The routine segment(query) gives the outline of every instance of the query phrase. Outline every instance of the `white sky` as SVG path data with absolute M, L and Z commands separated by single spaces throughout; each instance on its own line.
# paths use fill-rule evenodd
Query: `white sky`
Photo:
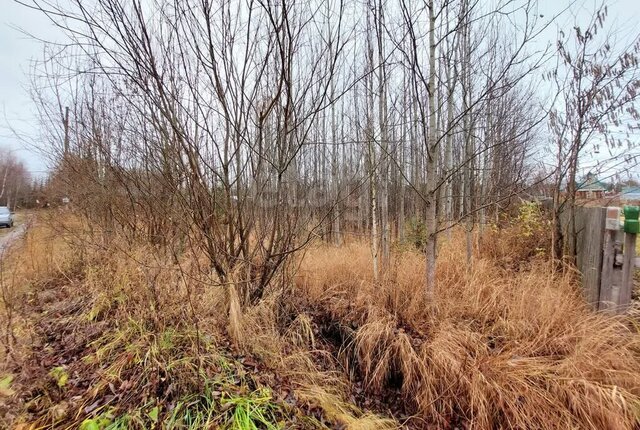
M 11 129 L 15 129 L 29 138 L 34 139 L 38 134 L 35 110 L 28 93 L 30 61 L 42 56 L 42 46 L 40 42 L 21 33 L 16 26 L 40 38 L 50 40 L 61 40 L 61 34 L 44 16 L 16 3 L 12 0 L 0 0 L 0 148 L 8 148 L 16 152 L 35 176 L 42 175 L 47 169 L 46 158 L 14 136 Z M 607 26 L 621 29 L 618 34 L 622 40 L 640 32 L 640 0 L 607 0 L 609 11 Z M 569 5 L 570 0 L 539 0 L 539 13 L 544 15 L 547 20 Z M 559 27 L 572 27 L 574 17 L 567 14 L 543 34 L 539 43 L 543 46 L 555 40 L 556 32 Z M 602 2 L 599 0 L 580 0 L 576 2 L 580 7 L 576 8 L 578 21 L 583 16 L 587 16 Z M 601 150 L 600 154 L 587 156 L 583 163 L 583 168 L 588 169 L 600 160 L 610 157 L 607 150 Z M 640 178 L 640 168 L 630 174 Z M 633 153 L 640 154 L 640 150 L 637 146 Z
M 42 15 L 16 3 L 12 0 L 0 0 L 0 148 L 7 148 L 15 152 L 26 164 L 30 172 L 35 176 L 41 176 L 46 172 L 47 168 L 45 157 L 23 143 L 21 139 L 15 137 L 14 129 L 28 138 L 34 138 L 38 135 L 35 109 L 28 92 L 30 61 L 42 56 L 42 44 L 35 40 L 21 33 L 16 27 L 20 27 L 26 31 L 44 39 L 59 39 L 62 34 Z
M 591 171 L 597 174 L 603 181 L 612 181 L 617 173 L 622 180 L 632 177 L 640 179 L 640 166 L 632 166 L 636 163 L 640 163 L 640 133 L 636 131 L 630 138 L 633 148 L 612 149 L 607 147 L 598 137 L 593 143 L 599 143 L 599 152 L 594 152 L 593 146 L 586 147 L 580 162 L 579 174 L 583 175 Z M 605 23 L 605 33 L 609 33 L 609 29 L 615 29 L 610 33 L 613 40 L 612 45 L 625 46 L 640 33 L 640 0 L 609 0 L 604 2 L 608 8 L 608 13 Z M 576 0 L 574 5 L 571 9 L 571 13 L 567 13 L 557 20 L 555 24 L 549 27 L 541 39 L 547 39 L 547 41 L 555 41 L 557 30 L 562 28 L 566 29 L 565 33 L 570 32 L 575 22 L 581 23 L 589 20 L 593 12 L 602 4 L 604 0 Z M 540 13 L 550 18 L 566 8 L 572 2 L 568 0 L 539 0 Z M 636 161 L 630 163 L 624 162 L 629 155 L 637 157 Z

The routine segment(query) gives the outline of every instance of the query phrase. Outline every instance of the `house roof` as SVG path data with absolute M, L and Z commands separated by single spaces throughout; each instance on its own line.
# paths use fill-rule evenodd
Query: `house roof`
M 579 186 L 577 190 L 578 191 L 607 191 L 607 187 L 603 184 L 602 183 L 599 183 L 595 184 L 591 184 L 583 186 Z
M 587 177 L 577 184 L 577 191 L 608 191 L 608 185 L 600 181 L 594 176 L 588 175 Z

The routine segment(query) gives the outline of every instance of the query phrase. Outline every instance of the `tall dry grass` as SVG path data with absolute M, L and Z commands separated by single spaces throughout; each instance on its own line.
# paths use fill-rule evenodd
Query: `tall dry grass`
M 294 282 L 289 290 L 273 289 L 255 306 L 243 305 L 235 284 L 219 285 L 204 268 L 201 256 L 186 253 L 176 260 L 145 244 L 132 244 L 116 236 L 107 244 L 93 244 L 78 231 L 69 239 L 42 225 L 26 238 L 20 278 L 27 287 L 22 298 L 64 290 L 61 300 L 75 300 L 78 304 L 74 323 L 97 326 L 105 332 L 85 345 L 92 360 L 83 359 L 74 372 L 95 366 L 98 377 L 83 402 L 88 405 L 112 388 L 140 381 L 139 386 L 126 388 L 130 398 L 144 399 L 151 392 L 169 399 L 202 389 L 204 375 L 212 378 L 221 356 L 253 357 L 258 361 L 261 382 L 273 387 L 286 387 L 299 404 L 319 409 L 334 425 L 352 429 L 401 427 L 399 421 L 383 416 L 391 411 L 411 415 L 404 423 L 415 428 L 451 428 L 457 425 L 472 428 L 584 428 L 620 429 L 637 427 L 640 407 L 640 337 L 628 319 L 590 312 L 582 298 L 573 272 L 555 273 L 545 261 L 524 247 L 509 247 L 511 232 L 493 232 L 477 247 L 473 265 L 466 266 L 462 236 L 455 235 L 440 247 L 435 294 L 429 299 L 424 293 L 424 255 L 397 248 L 388 273 L 374 283 L 369 245 L 355 242 L 339 248 L 321 245 L 311 246 L 298 262 Z M 374 404 L 379 413 L 363 411 L 353 400 L 362 385 L 366 398 L 378 398 Z M 402 405 L 391 404 L 389 393 L 399 393 Z M 158 373 L 171 382 L 171 390 L 157 378 Z M 505 255 L 519 264 L 504 264 Z
M 624 319 L 591 312 L 585 304 L 573 275 L 553 273 L 545 261 L 529 260 L 527 270 L 507 270 L 499 260 L 478 256 L 471 267 L 467 267 L 459 237 L 442 247 L 437 267 L 438 284 L 433 298 L 427 301 L 424 291 L 424 262 L 422 256 L 412 252 L 395 255 L 390 273 L 379 284 L 373 281 L 369 248 L 363 244 L 352 244 L 343 248 L 318 247 L 308 252 L 297 279 L 295 296 L 301 297 L 310 312 L 330 316 L 332 323 L 346 326 L 349 337 L 342 346 L 345 359 L 355 368 L 370 391 L 377 392 L 398 387 L 410 411 L 420 420 L 442 428 L 462 423 L 474 428 L 590 428 L 609 429 L 632 428 L 638 424 L 640 384 L 640 337 Z
M 12 242 L 0 255 L 0 346 L 0 364 L 5 362 L 10 355 L 17 360 L 24 345 L 30 341 L 22 326 L 28 325 L 23 312 L 26 302 L 30 300 L 33 293 L 32 285 L 43 283 L 68 282 L 69 278 L 77 265 L 78 257 L 59 235 L 54 231 L 42 225 L 37 224 L 30 227 L 22 237 Z
M 87 417 L 85 409 L 116 392 L 126 393 L 126 402 L 113 405 L 119 413 L 135 413 L 136 409 L 146 408 L 150 399 L 157 399 L 163 411 L 183 398 L 205 390 L 210 381 L 218 378 L 222 363 L 250 356 L 258 358 L 260 369 L 252 376 L 276 392 L 292 390 L 288 398 L 296 407 L 319 411 L 327 423 L 349 429 L 398 428 L 397 421 L 363 411 L 349 400 L 349 380 L 338 369 L 337 360 L 329 354 L 316 350 L 311 321 L 304 315 L 289 312 L 281 289 L 275 290 L 256 306 L 242 307 L 235 284 L 220 285 L 207 269 L 203 258 L 187 252 L 177 260 L 150 245 L 131 243 L 116 234 L 106 243 L 96 242 L 77 220 L 71 219 L 62 226 L 53 224 L 43 216 L 14 251 L 7 265 L 15 274 L 12 284 L 21 293 L 12 295 L 11 303 L 22 310 L 13 325 L 21 345 L 12 345 L 11 349 L 20 353 L 0 367 L 0 378 L 7 373 L 17 377 L 13 384 L 15 393 L 36 391 L 46 393 L 36 405 L 21 411 L 0 399 L 0 411 L 13 407 L 17 417 L 9 421 L 0 420 L 0 426 L 9 422 L 38 426 L 57 421 L 73 429 Z M 85 375 L 72 380 L 84 381 L 88 388 L 72 387 L 61 391 L 48 373 L 57 363 L 56 353 L 65 360 L 61 367 L 66 375 Z M 29 368 L 20 364 L 28 362 L 28 357 L 42 357 L 43 351 L 32 348 L 29 342 L 37 341 L 43 329 L 47 330 L 48 368 Z M 66 390 L 75 395 L 73 400 L 63 398 Z M 306 428 L 327 428 L 324 424 L 317 423 Z M 0 315 L 4 328 L 7 316 Z M 64 348 L 71 344 L 73 352 Z

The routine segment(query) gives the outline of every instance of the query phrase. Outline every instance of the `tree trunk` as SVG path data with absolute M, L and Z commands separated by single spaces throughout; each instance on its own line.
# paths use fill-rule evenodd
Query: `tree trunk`
M 435 37 L 435 18 L 434 1 L 430 0 L 428 5 L 429 11 L 429 88 L 428 95 L 429 117 L 429 124 L 427 149 L 427 204 L 425 220 L 425 225 L 428 235 L 426 245 L 426 290 L 428 295 L 434 295 L 436 284 L 436 231 L 437 227 L 436 198 L 436 188 L 437 184 L 436 173 L 438 152 L 437 147 L 436 122 L 435 89 L 435 80 L 436 76 L 435 61 L 436 48 Z
M 379 110 L 378 114 L 379 118 L 380 135 L 381 155 L 381 173 L 380 177 L 381 183 L 380 203 L 381 221 L 382 265 L 383 271 L 387 271 L 389 267 L 390 257 L 390 231 L 389 208 L 389 153 L 386 89 L 386 73 L 384 53 L 383 38 L 384 16 L 382 4 L 382 0 L 380 0 L 377 6 L 378 12 L 376 27 L 378 50 L 378 89 L 379 101 L 378 106 Z
M 368 101 L 367 105 L 367 127 L 368 161 L 368 172 L 370 181 L 370 205 L 371 227 L 371 245 L 373 264 L 374 279 L 377 283 L 379 279 L 378 250 L 378 228 L 377 205 L 377 169 L 376 150 L 374 144 L 375 135 L 374 130 L 374 97 L 373 80 L 370 73 L 366 80 Z M 369 64 L 369 71 L 373 72 L 373 47 L 371 37 L 370 12 L 367 17 L 367 44 Z
M 333 193 L 332 210 L 333 226 L 332 230 L 334 242 L 334 245 L 339 246 L 341 245 L 340 223 L 339 196 L 338 160 L 338 149 L 336 115 L 336 105 L 334 101 L 331 110 L 332 145 L 333 143 L 332 154 L 332 183 Z M 334 83 L 332 83 L 332 98 L 335 94 Z

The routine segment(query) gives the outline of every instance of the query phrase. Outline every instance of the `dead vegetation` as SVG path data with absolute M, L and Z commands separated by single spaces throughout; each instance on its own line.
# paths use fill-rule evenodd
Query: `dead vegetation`
M 211 287 L 204 278 L 196 278 L 195 259 L 174 264 L 160 260 L 152 247 L 127 248 L 115 240 L 108 246 L 90 246 L 80 241 L 82 226 L 53 227 L 42 224 L 30 231 L 21 248 L 16 250 L 8 264 L 16 275 L 2 284 L 13 295 L 3 302 L 3 337 L 6 354 L 2 359 L 0 405 L 3 426 L 21 428 L 56 428 L 111 429 L 150 428 L 161 424 L 163 428 L 228 428 L 232 429 L 275 428 L 395 428 L 395 422 L 364 411 L 347 401 L 349 382 L 341 373 L 317 367 L 317 357 L 335 363 L 331 355 L 313 350 L 313 335 L 309 321 L 302 314 L 284 328 L 277 324 L 274 295 L 251 308 L 241 309 L 233 288 Z M 5 317 L 9 305 L 18 313 L 10 321 Z
M 127 248 L 116 239 L 107 246 L 81 245 L 78 224 L 72 237 L 41 224 L 30 231 L 21 248 L 4 265 L 3 291 L 13 292 L 3 305 L 3 340 L 5 351 L 0 402 L 4 425 L 22 428 L 285 428 L 517 428 L 634 428 L 638 422 L 640 374 L 640 338 L 635 327 L 623 318 L 592 313 L 581 299 L 573 273 L 552 272 L 546 259 L 533 255 L 516 270 L 478 251 L 472 268 L 463 266 L 462 234 L 441 245 L 437 269 L 438 284 L 432 298 L 424 295 L 424 259 L 416 252 L 397 249 L 388 275 L 375 283 L 367 244 L 314 245 L 301 257 L 290 290 L 273 289 L 255 306 L 242 305 L 234 286 L 213 286 L 198 269 L 197 256 L 187 254 L 175 264 L 148 247 Z M 519 233 L 511 228 L 499 232 L 502 242 Z M 494 232 L 480 243 L 497 247 Z M 11 321 L 6 320 L 8 303 L 15 309 Z
M 341 340 L 341 354 L 354 368 L 366 387 L 373 392 L 397 388 L 411 414 L 444 428 L 457 424 L 471 424 L 476 428 L 634 428 L 638 403 L 638 337 L 623 321 L 589 311 L 580 296 L 573 276 L 551 273 L 544 262 L 534 263 L 530 271 L 518 272 L 502 270 L 499 263 L 481 258 L 470 271 L 455 262 L 464 259 L 453 246 L 444 246 L 438 266 L 439 283 L 432 302 L 422 300 L 416 288 L 425 272 L 418 256 L 410 255 L 401 256 L 394 277 L 381 285 L 372 284 L 366 263 L 366 249 L 356 245 L 340 250 L 318 249 L 307 257 L 308 265 L 298 283 L 302 297 L 309 297 L 309 305 L 332 317 L 333 323 L 346 326 L 347 340 Z

